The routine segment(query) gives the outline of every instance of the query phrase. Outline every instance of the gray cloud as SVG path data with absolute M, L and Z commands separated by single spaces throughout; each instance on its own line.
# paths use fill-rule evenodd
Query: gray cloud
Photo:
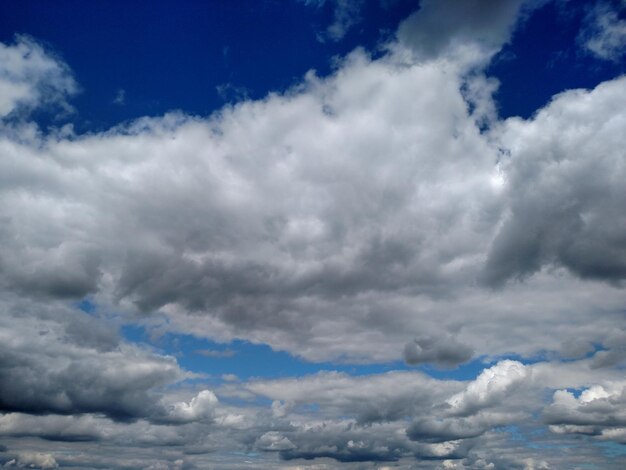
M 146 468 L 150 465 L 172 466 L 179 460 L 190 468 L 203 468 L 219 459 L 221 468 L 242 467 L 241 459 L 230 460 L 219 449 L 237 449 L 237 453 L 255 452 L 258 457 L 242 465 L 252 468 L 263 467 L 289 468 L 294 465 L 326 465 L 330 468 L 368 462 L 392 462 L 401 467 L 436 468 L 445 461 L 463 468 L 515 468 L 525 469 L 544 461 L 557 468 L 571 466 L 575 462 L 602 462 L 601 453 L 574 443 L 571 453 L 555 456 L 542 454 L 520 445 L 519 433 L 534 432 L 541 423 L 533 424 L 533 415 L 538 414 L 548 377 L 558 381 L 548 385 L 575 387 L 603 375 L 583 361 L 565 364 L 555 363 L 526 366 L 510 361 L 503 361 L 489 368 L 475 380 L 466 382 L 435 380 L 414 372 L 352 377 L 346 374 L 319 374 L 298 379 L 267 380 L 225 384 L 218 392 L 225 400 L 218 403 L 208 391 L 181 391 L 167 396 L 170 424 L 141 419 L 129 423 L 112 420 L 101 415 L 61 416 L 56 415 L 36 416 L 18 413 L 0 415 L 0 434 L 9 447 L 7 462 L 21 449 L 13 447 L 19 442 L 29 444 L 29 436 L 60 440 L 71 453 L 50 452 L 50 444 L 37 447 L 28 444 L 25 450 L 51 453 L 61 467 L 76 465 L 86 468 L 138 468 Z M 265 397 L 291 398 L 292 405 L 277 415 L 258 402 L 253 394 L 235 407 L 227 405 L 229 394 L 238 389 L 253 390 Z M 606 393 L 587 392 L 586 398 L 610 397 L 594 404 L 595 410 L 587 415 L 598 418 L 601 407 L 611 406 L 616 417 L 620 413 L 619 402 L 609 403 L 619 396 L 616 386 L 606 384 L 600 388 Z M 582 432 L 554 424 L 539 440 L 551 449 L 553 445 L 569 446 L 568 433 Z M 404 411 L 368 421 L 356 419 L 367 409 L 381 408 L 396 400 Z M 493 428 L 521 422 L 530 427 L 520 427 L 516 436 L 510 436 L 504 429 L 492 433 Z M 615 428 L 602 421 L 606 436 L 617 440 Z M 524 387 L 519 386 L 520 373 L 528 380 Z M 576 404 L 567 413 L 575 412 Z
M 519 11 L 525 0 L 471 0 L 460 3 L 453 0 L 422 0 L 418 11 L 414 13 L 401 24 L 398 30 L 398 37 L 401 42 L 410 46 L 419 56 L 427 58 L 441 57 L 447 54 L 457 54 L 459 48 L 478 47 L 478 53 L 485 53 L 489 56 L 498 51 L 509 39 L 515 25 L 519 18 Z M 528 6 L 534 2 L 526 2 Z
M 129 419 L 150 415 L 158 411 L 158 406 L 150 396 L 151 391 L 183 378 L 185 374 L 173 358 L 160 356 L 120 341 L 116 332 L 96 319 L 80 312 L 59 306 L 49 306 L 21 301 L 12 304 L 3 302 L 0 322 L 3 331 L 0 351 L 0 409 L 6 411 L 18 411 L 37 414 L 50 413 L 69 414 L 91 412 L 99 412 L 118 419 Z
M 453 337 L 449 335 L 441 337 L 423 336 L 415 339 L 411 342 L 407 343 L 404 349 L 404 360 L 409 364 L 432 363 L 442 367 L 453 367 L 471 359 L 473 351 L 470 347 L 459 342 Z
M 335 372 L 322 373 L 300 378 L 266 381 L 254 381 L 247 384 L 246 388 L 252 392 L 291 404 L 291 409 L 295 406 L 317 405 L 321 407 L 320 413 L 330 412 L 330 416 L 352 416 L 356 418 L 356 422 L 362 425 L 377 422 L 394 421 L 413 416 L 421 410 L 433 406 L 436 400 L 432 395 L 435 387 L 440 395 L 446 391 L 459 389 L 459 383 L 436 382 L 420 373 L 412 372 L 392 372 L 384 374 L 359 378 Z
M 577 90 L 563 93 L 528 122 L 513 118 L 504 123 L 500 132 L 504 147 L 509 149 L 510 157 L 505 161 L 510 201 L 510 213 L 494 239 L 486 266 L 486 279 L 493 284 L 501 284 L 512 277 L 526 277 L 550 263 L 564 266 L 581 277 L 620 282 L 626 275 L 626 242 L 623 221 L 619 214 L 626 203 L 621 150 L 617 144 L 621 139 L 615 131 L 624 118 L 623 110 L 617 103 L 624 100 L 625 80 L 621 78 L 600 85 L 593 91 Z M 584 102 L 590 106 L 580 106 Z

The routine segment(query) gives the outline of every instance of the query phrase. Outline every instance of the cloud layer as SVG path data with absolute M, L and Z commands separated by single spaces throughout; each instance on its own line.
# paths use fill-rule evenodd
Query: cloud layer
M 248 468 L 362 468 L 570 468 L 578 461 L 612 468 L 598 442 L 624 443 L 624 281 L 626 277 L 626 173 L 623 151 L 626 146 L 626 78 L 618 77 L 589 90 L 565 90 L 529 119 L 498 119 L 493 95 L 498 85 L 483 69 L 535 2 L 422 2 L 420 9 L 401 24 L 396 38 L 378 59 L 359 49 L 337 62 L 335 72 L 324 78 L 310 72 L 288 92 L 228 106 L 205 118 L 176 113 L 142 118 L 99 133 L 77 134 L 69 127 L 42 130 L 28 116 L 37 107 L 69 112 L 67 100 L 78 89 L 68 66 L 26 36 L 0 48 L 0 435 L 7 440 L 0 449 L 0 464 L 19 467 L 138 468 L 240 468 L 243 454 Z M 226 342 L 237 338 L 268 345 L 308 361 L 427 364 L 446 370 L 466 363 L 483 370 L 467 381 L 434 378 L 415 370 L 357 376 L 334 371 L 303 376 L 239 381 L 231 374 L 207 387 L 208 377 L 184 370 L 174 357 L 119 337 L 120 325 L 142 325 L 150 335 L 185 334 Z M 584 44 L 599 56 L 614 57 L 615 17 Z M 514 437 L 540 432 L 547 448 L 570 446 L 575 435 L 590 445 L 568 447 L 567 455 L 546 455 Z M 213 359 L 235 355 L 233 350 L 196 352 Z M 63 443 L 63 449 L 52 453 L 49 441 Z M 93 310 L 76 307 L 87 299 Z M 336 2 L 340 9 L 357 3 Z

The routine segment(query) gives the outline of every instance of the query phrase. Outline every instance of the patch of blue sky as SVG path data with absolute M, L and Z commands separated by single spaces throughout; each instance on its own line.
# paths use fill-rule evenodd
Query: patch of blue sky
M 431 377 L 441 380 L 471 380 L 477 377 L 483 370 L 496 362 L 485 363 L 484 359 L 479 358 L 452 369 L 444 369 L 429 365 L 411 366 L 400 360 L 385 363 L 363 364 L 350 364 L 338 362 L 309 362 L 283 351 L 277 351 L 264 344 L 254 344 L 248 341 L 236 340 L 229 343 L 220 343 L 190 335 L 168 333 L 155 339 L 140 325 L 126 325 L 120 330 L 125 339 L 132 342 L 149 344 L 165 354 L 175 356 L 182 367 L 190 371 L 228 380 L 231 374 L 242 380 L 257 378 L 279 378 L 309 375 L 324 371 L 338 371 L 354 376 L 363 376 L 401 370 L 401 371 L 418 370 Z
M 264 344 L 254 344 L 248 341 L 237 340 L 227 343 L 220 343 L 190 335 L 168 333 L 155 339 L 140 325 L 126 325 L 121 328 L 121 332 L 125 339 L 132 342 L 149 344 L 165 354 L 175 356 L 182 367 L 193 372 L 208 374 L 214 377 L 227 377 L 231 374 L 240 379 L 245 380 L 257 377 L 270 378 L 278 378 L 307 375 L 323 371 L 339 371 L 354 375 L 367 375 L 387 372 L 393 370 L 408 370 L 412 368 L 401 361 L 382 364 L 345 364 L 330 362 L 315 363 L 306 361 L 283 351 L 276 351 Z
M 516 31 L 511 42 L 502 48 L 486 71 L 487 75 L 497 78 L 501 83 L 495 96 L 501 118 L 516 116 L 527 118 L 533 115 L 536 110 L 546 105 L 554 95 L 568 89 L 585 88 L 592 88 L 602 82 L 626 72 L 626 65 L 622 62 L 613 62 L 599 59 L 584 50 L 578 36 L 590 6 L 588 0 L 571 0 L 567 2 L 547 2 L 530 16 Z
M 85 298 L 75 304 L 74 307 L 75 307 L 82 311 L 86 313 L 91 314 L 95 313 L 97 309 L 97 305 L 91 300 L 89 298 Z
M 158 116 L 175 109 L 194 115 L 207 116 L 228 102 L 243 96 L 253 99 L 263 98 L 269 91 L 280 92 L 300 82 L 307 71 L 314 68 L 321 76 L 331 73 L 336 57 L 342 57 L 357 47 L 380 52 L 380 44 L 415 7 L 415 0 L 397 0 L 393 2 L 365 2 L 359 20 L 340 40 L 319 41 L 320 34 L 334 21 L 334 2 L 325 2 L 320 8 L 299 0 L 272 1 L 174 2 L 167 0 L 144 2 L 109 1 L 97 3 L 61 0 L 53 2 L 0 2 L 0 42 L 11 43 L 15 31 L 26 32 L 63 57 L 73 72 L 83 91 L 71 101 L 79 112 L 70 117 L 77 133 L 104 130 L 122 122 L 145 116 Z M 246 93 L 220 93 L 224 86 Z M 54 124 L 45 120 L 45 116 L 36 116 L 44 124 Z

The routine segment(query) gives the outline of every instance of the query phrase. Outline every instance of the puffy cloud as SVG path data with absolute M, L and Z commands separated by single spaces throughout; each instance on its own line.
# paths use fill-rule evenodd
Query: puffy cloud
M 1 210 L 5 216 L 2 285 L 31 296 L 78 297 L 93 292 L 97 301 L 132 310 L 133 306 L 147 312 L 162 309 L 180 327 L 186 321 L 225 340 L 238 336 L 292 350 L 307 337 L 345 348 L 339 351 L 304 343 L 299 352 L 305 357 L 342 355 L 355 361 L 376 354 L 361 335 L 371 335 L 376 324 L 383 324 L 398 292 L 433 293 L 464 276 L 477 246 L 487 241 L 478 235 L 484 226 L 495 223 L 497 189 L 490 184 L 495 155 L 468 115 L 457 78 L 434 63 L 410 68 L 390 57 L 375 62 L 356 51 L 335 76 L 323 80 L 310 75 L 299 91 L 227 108 L 206 122 L 178 115 L 143 120 L 108 133 L 63 139 L 46 138 L 36 143 L 2 139 L 3 203 Z M 397 331 L 392 348 L 379 352 L 384 359 L 399 355 L 398 336 L 407 334 L 400 318 L 389 325 Z M 343 336 L 354 330 L 354 340 L 346 343 L 327 335 L 329 329 Z M 417 97 L 407 107 L 406 93 Z M 374 91 L 385 99 L 369 100 Z M 34 191 L 38 198 L 23 198 Z
M 174 404 L 167 417 L 175 422 L 187 422 L 199 420 L 212 420 L 215 416 L 218 400 L 215 394 L 209 390 L 202 390 L 188 402 L 179 402 Z
M 609 440 L 614 440 L 618 442 L 626 442 L 626 406 L 626 382 L 609 382 L 602 385 L 595 385 L 583 390 L 577 398 L 569 390 L 557 390 L 554 394 L 552 404 L 544 410 L 544 418 L 553 432 L 560 433 L 586 434 Z
M 474 380 L 468 383 L 464 390 L 456 393 L 446 398 L 444 404 L 439 406 L 437 411 L 420 416 L 407 428 L 407 434 L 412 440 L 437 443 L 480 437 L 492 428 L 513 422 L 520 417 L 518 401 L 515 397 L 515 388 L 531 375 L 524 365 L 516 361 L 504 360 L 485 370 Z M 506 400 L 513 403 L 502 403 Z
M 557 263 L 582 276 L 616 280 L 620 271 L 620 189 L 615 148 L 621 148 L 619 122 L 620 80 L 608 83 L 591 92 L 573 92 L 561 96 L 530 121 L 509 120 L 485 134 L 476 121 L 493 118 L 490 81 L 475 74 L 471 86 L 452 60 L 410 61 L 397 49 L 374 61 L 358 50 L 345 59 L 335 74 L 323 79 L 311 74 L 290 92 L 228 107 L 205 120 L 177 114 L 137 121 L 103 133 L 78 136 L 55 134 L 14 138 L 18 128 L 7 129 L 0 141 L 2 239 L 0 287 L 33 299 L 78 298 L 90 293 L 102 309 L 131 314 L 137 311 L 154 314 L 143 319 L 158 331 L 177 331 L 227 341 L 236 337 L 267 344 L 311 360 L 386 361 L 400 358 L 407 341 L 406 360 L 452 366 L 474 354 L 533 353 L 561 348 L 555 338 L 600 342 L 615 325 L 614 313 L 623 303 L 623 293 L 611 286 L 593 285 L 559 272 L 542 271 Z M 551 155 L 564 145 L 580 176 L 594 174 L 584 185 L 540 155 Z M 532 278 L 494 293 L 475 282 L 482 275 L 492 286 L 526 274 Z M 563 327 L 564 312 L 584 319 L 592 311 L 598 319 L 594 326 L 582 321 Z M 519 317 L 540 320 L 545 327 L 529 336 Z M 572 126 L 566 137 L 540 140 L 532 132 L 555 133 Z M 589 131 L 573 132 L 578 119 L 589 123 Z M 554 197 L 552 178 L 566 185 Z M 529 172 L 539 176 L 531 180 L 538 192 L 527 191 Z M 567 209 L 571 193 L 578 196 L 574 209 Z M 438 337 L 433 347 L 423 335 Z M 595 149 L 604 153 L 596 163 Z
M 509 395 L 513 389 L 523 383 L 529 377 L 529 372 L 525 366 L 518 361 L 504 360 L 489 368 L 482 371 L 478 377 L 468 385 L 464 391 L 456 394 L 446 401 L 450 406 L 453 414 L 458 415 L 465 415 L 472 414 L 481 409 L 486 408 L 498 403 Z
M 42 445 L 36 438 L 63 440 L 75 455 L 53 455 L 60 466 L 150 468 L 190 466 L 208 468 L 214 450 L 263 451 L 251 468 L 282 467 L 275 459 L 335 459 L 329 464 L 374 461 L 413 466 L 436 460 L 463 468 L 541 468 L 546 462 L 493 429 L 519 421 L 533 427 L 546 388 L 591 387 L 583 399 L 560 391 L 543 414 L 556 432 L 545 439 L 565 439 L 570 431 L 623 441 L 622 392 L 606 383 L 624 358 L 621 326 L 624 298 L 623 176 L 624 78 L 560 95 L 530 119 L 498 122 L 492 97 L 496 83 L 478 72 L 464 77 L 465 65 L 480 64 L 505 41 L 519 17 L 520 2 L 488 2 L 479 16 L 476 2 L 460 3 L 445 17 L 436 12 L 452 2 L 428 2 L 398 32 L 402 42 L 377 61 L 356 50 L 326 79 L 310 74 L 289 92 L 229 106 L 205 119 L 176 114 L 138 120 L 101 133 L 74 135 L 70 131 L 42 134 L 33 125 L 5 124 L 0 137 L 0 384 L 0 432 L 11 440 L 7 445 Z M 238 407 L 207 390 L 173 392 L 165 387 L 188 376 L 173 359 L 121 340 L 105 318 L 110 314 L 142 322 L 155 333 L 182 332 L 225 341 L 240 337 L 313 360 L 392 361 L 404 354 L 407 362 L 453 366 L 476 356 L 556 354 L 583 359 L 570 364 L 527 365 L 503 360 L 470 381 L 436 380 L 414 371 L 357 377 L 333 372 L 276 380 L 228 381 L 216 393 L 245 402 Z M 33 56 L 56 64 L 49 97 L 39 94 L 39 78 L 6 95 L 4 116 L 39 103 L 58 102 L 75 89 L 62 66 L 32 44 L 2 48 L 15 79 Z M 89 293 L 103 317 L 89 316 L 66 306 Z M 555 468 L 569 468 L 573 460 L 601 462 L 590 448 Z M 106 456 L 87 441 L 102 440 L 120 452 Z M 208 357 L 231 354 L 206 350 Z M 223 468 L 242 468 L 231 460 Z
M 99 412 L 120 419 L 148 416 L 159 410 L 151 394 L 164 386 L 187 377 L 173 358 L 159 355 L 122 341 L 117 337 L 117 333 L 102 321 L 70 308 L 53 304 L 45 306 L 39 303 L 21 301 L 7 302 L 0 302 L 0 382 L 0 405 L 3 410 L 20 411 L 30 413 L 74 413 Z
M 494 239 L 486 266 L 486 279 L 493 284 L 501 284 L 512 277 L 527 276 L 550 264 L 564 266 L 581 277 L 620 282 L 626 275 L 626 227 L 620 214 L 626 203 L 625 171 L 620 150 L 625 144 L 623 133 L 616 131 L 626 125 L 626 114 L 619 104 L 626 99 L 626 77 L 600 84 L 593 91 L 575 90 L 560 94 L 534 118 L 527 121 L 512 118 L 503 123 L 498 133 L 503 147 L 509 156 L 503 159 L 507 183 L 509 213 Z

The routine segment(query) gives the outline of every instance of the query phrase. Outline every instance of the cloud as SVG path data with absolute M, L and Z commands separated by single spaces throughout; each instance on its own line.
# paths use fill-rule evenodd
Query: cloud
M 430 419 L 422 419 L 414 421 L 407 429 L 407 435 L 411 440 L 433 443 L 441 443 L 463 439 L 475 438 L 484 434 L 489 427 L 499 424 L 504 424 L 504 422 L 482 422 L 476 419 L 460 418 L 462 419 L 450 419 L 441 421 Z
M 27 133 L 14 125 L 4 129 L 0 140 L 1 242 L 0 287 L 34 301 L 77 300 L 88 294 L 106 311 L 114 311 L 130 318 L 139 311 L 152 332 L 179 332 L 224 341 L 240 338 L 285 350 L 308 360 L 357 362 L 398 360 L 408 342 L 406 360 L 452 366 L 474 355 L 522 354 L 561 349 L 561 342 L 575 338 L 599 344 L 616 325 L 614 313 L 623 306 L 623 293 L 616 287 L 621 278 L 622 243 L 619 210 L 622 205 L 619 161 L 622 79 L 608 82 L 591 91 L 573 91 L 559 96 L 532 119 L 494 123 L 491 81 L 475 71 L 471 84 L 452 58 L 412 61 L 397 48 L 376 61 L 360 50 L 349 55 L 328 78 L 308 74 L 301 84 L 285 93 L 229 106 L 205 119 L 176 114 L 137 120 L 102 133 L 73 135 Z M 563 326 L 564 318 L 584 318 L 592 312 L 597 320 L 593 326 L 582 320 Z M 424 334 L 444 337 L 426 354 Z M 541 331 L 520 322 L 521 317 L 542 323 Z M 486 118 L 493 122 L 488 133 L 478 123 Z M 586 283 L 587 278 L 606 280 L 613 285 Z
M 434 403 L 433 389 L 437 389 L 439 395 L 449 390 L 458 390 L 458 384 L 435 381 L 420 373 L 412 372 L 393 372 L 363 377 L 352 377 L 346 374 L 335 372 L 321 372 L 316 374 L 299 378 L 266 381 L 259 380 L 248 383 L 245 387 L 254 393 L 289 404 L 289 411 L 298 406 L 311 405 L 319 406 L 321 416 L 328 412 L 330 416 L 353 416 L 359 424 L 400 420 L 408 416 L 412 416 L 422 408 L 426 409 Z
M 459 342 L 451 336 L 441 337 L 422 336 L 407 344 L 404 349 L 404 360 L 409 364 L 433 363 L 443 367 L 453 367 L 461 363 L 468 361 L 472 357 L 473 351 L 470 347 Z
M 199 420 L 211 420 L 215 418 L 216 408 L 218 404 L 218 400 L 215 394 L 209 390 L 202 390 L 188 402 L 181 402 L 175 403 L 167 415 L 167 419 L 171 419 L 175 422 L 189 422 Z
M 461 2 L 453 0 L 422 0 L 419 9 L 401 23 L 397 33 L 400 42 L 410 47 L 421 58 L 438 58 L 444 56 L 455 56 L 459 58 L 464 57 L 472 62 L 483 55 L 489 57 L 499 50 L 509 39 L 516 24 L 520 17 L 520 10 L 524 4 L 524 0 L 472 0 Z M 526 2 L 526 8 L 530 8 L 535 2 Z
M 492 406 L 504 399 L 516 388 L 529 378 L 529 371 L 524 365 L 517 361 L 504 360 L 489 368 L 482 371 L 476 379 L 470 383 L 464 391 L 456 394 L 446 401 L 451 406 L 451 413 L 455 415 L 467 415 L 475 413 L 479 410 Z
M 27 36 L 16 36 L 14 45 L 7 45 L 0 43 L 0 120 L 21 113 L 26 114 L 34 108 L 49 105 L 57 106 L 66 112 L 72 110 L 66 100 L 79 90 L 68 67 L 57 58 L 51 57 L 49 52 L 44 50 L 36 41 Z
M 0 303 L 0 324 L 2 328 L 0 347 L 0 403 L 1 410 L 31 413 L 58 413 L 67 414 L 91 412 L 100 412 L 117 419 L 130 419 L 153 414 L 158 410 L 150 394 L 161 387 L 187 377 L 173 358 L 158 355 L 121 341 L 110 327 L 87 315 L 65 307 L 20 301 L 4 302 Z
M 190 468 L 204 468 L 218 456 L 227 468 L 241 466 L 241 460 L 228 460 L 219 450 L 258 451 L 257 465 L 281 468 L 291 462 L 302 465 L 301 458 L 320 464 L 326 460 L 331 467 L 354 462 L 392 462 L 406 466 L 451 460 L 466 468 L 488 468 L 490 462 L 497 468 L 525 468 L 531 458 L 536 466 L 543 459 L 556 468 L 566 467 L 577 461 L 603 462 L 591 449 L 579 455 L 579 446 L 560 460 L 530 452 L 518 435 L 511 441 L 504 427 L 493 433 L 492 428 L 522 422 L 531 430 L 541 429 L 544 423 L 535 420 L 543 405 L 540 397 L 546 393 L 544 375 L 574 388 L 601 375 L 585 361 L 566 363 L 543 363 L 523 367 L 531 380 L 523 387 L 514 384 L 516 362 L 503 361 L 491 367 L 488 373 L 471 381 L 435 380 L 415 372 L 378 374 L 360 377 L 336 373 L 322 373 L 297 379 L 258 380 L 224 384 L 218 392 L 226 398 L 218 403 L 208 391 L 170 391 L 162 400 L 170 415 L 162 420 L 140 419 L 130 422 L 115 421 L 98 414 L 33 416 L 21 413 L 8 413 L 0 417 L 0 434 L 8 445 L 15 445 L 16 439 L 27 443 L 30 436 L 62 441 L 64 446 L 75 451 L 55 458 L 60 466 L 98 467 L 168 465 L 182 458 Z M 281 397 L 293 400 L 278 413 L 273 413 L 261 398 Z M 470 402 L 469 395 L 482 397 L 461 415 L 449 405 L 461 397 Z M 233 388 L 254 390 L 256 394 L 242 399 L 240 394 L 235 406 L 229 405 L 228 390 Z M 563 440 L 568 435 L 555 432 L 544 435 L 546 445 L 571 445 Z M 176 410 L 183 411 L 184 419 L 173 420 Z M 380 409 L 377 419 L 362 419 L 373 414 L 376 408 Z M 390 413 L 385 410 L 402 409 L 401 413 Z M 607 427 L 614 437 L 617 428 Z M 109 451 L 113 446 L 116 450 L 115 456 Z
M 487 216 L 496 193 L 490 181 L 494 156 L 469 117 L 456 80 L 435 64 L 406 68 L 391 58 L 373 62 L 360 51 L 349 57 L 338 75 L 322 80 L 310 74 L 301 91 L 226 108 L 207 121 L 176 115 L 144 120 L 106 133 L 32 143 L 3 139 L 4 207 L 5 216 L 2 284 L 12 290 L 44 297 L 80 297 L 92 292 L 99 302 L 145 312 L 167 309 L 176 326 L 188 320 L 198 327 L 210 329 L 227 340 L 237 336 L 295 351 L 298 344 L 303 357 L 344 355 L 352 360 L 370 358 L 374 350 L 358 336 L 370 333 L 386 314 L 398 293 L 437 293 L 443 285 L 463 277 L 477 244 L 485 243 L 476 235 L 484 224 L 496 223 Z M 304 331 L 313 331 L 312 341 L 329 340 L 327 329 L 343 335 L 354 330 L 353 342 L 332 341 L 339 351 L 304 342 Z M 406 343 L 405 329 L 398 321 L 393 356 L 399 356 L 398 340 Z M 41 197 L 23 199 L 21 194 L 41 191 Z M 419 97 L 406 108 L 406 92 Z M 446 157 L 433 162 L 432 153 L 444 152 Z M 186 314 L 205 316 L 202 325 Z M 374 90 L 386 99 L 369 100 Z M 439 236 L 451 223 L 458 229 Z M 390 348 L 383 349 L 382 358 L 392 358 Z M 423 88 L 430 88 L 433 94 L 421 95 Z M 47 239 L 38 235 L 47 226 Z
M 4 436 L 35 436 L 52 441 L 79 442 L 96 441 L 106 436 L 98 425 L 100 420 L 90 415 L 62 416 L 58 415 L 32 415 L 21 413 L 8 413 L 0 415 L 0 434 Z
M 392 426 L 378 425 L 366 428 L 357 428 L 346 422 L 324 422 L 290 434 L 290 440 L 292 447 L 280 451 L 281 458 L 288 460 L 302 459 L 309 460 L 323 458 L 331 458 L 339 462 L 390 462 L 397 461 L 403 456 L 411 454 L 410 444 L 406 439 L 401 437 Z
M 620 382 L 609 382 L 603 385 L 594 385 L 582 391 L 578 397 L 566 390 L 557 390 L 554 394 L 552 404 L 544 410 L 544 418 L 553 432 L 561 434 L 582 434 L 596 436 L 601 439 L 618 441 L 616 442 L 626 443 L 626 414 L 625 410 L 626 398 L 626 383 Z
M 256 441 L 255 445 L 258 449 L 266 451 L 286 451 L 291 450 L 296 448 L 292 442 L 287 438 L 283 436 L 278 432 L 274 431 L 270 431 L 265 433 Z
M 517 2 L 490 3 L 480 18 L 475 1 L 439 17 L 439 3 L 426 2 L 398 33 L 402 41 L 377 60 L 358 49 L 343 60 L 332 75 L 321 79 L 311 72 L 293 89 L 257 101 L 243 100 L 203 119 L 178 113 L 137 120 L 100 133 L 41 132 L 34 124 L 9 120 L 0 130 L 0 431 L 8 440 L 3 462 L 20 463 L 19 450 L 47 449 L 41 439 L 57 439 L 75 453 L 52 455 L 59 466 L 114 468 L 208 467 L 217 454 L 227 468 L 240 468 L 242 454 L 251 458 L 250 468 L 288 468 L 314 458 L 323 463 L 393 462 L 405 466 L 435 461 L 464 468 L 511 468 L 572 467 L 572 461 L 603 462 L 600 449 L 569 448 L 566 456 L 549 456 L 516 442 L 504 426 L 522 422 L 528 429 L 541 429 L 540 410 L 553 431 L 547 445 L 570 445 L 569 434 L 583 433 L 623 442 L 622 388 L 616 384 L 623 360 L 624 198 L 624 77 L 608 81 L 591 90 L 566 91 L 531 118 L 498 121 L 492 96 L 497 84 L 478 69 L 466 77 L 467 64 L 480 64 L 509 38 L 523 7 Z M 114 325 L 140 321 L 152 334 L 183 333 L 225 342 L 238 337 L 314 361 L 387 362 L 405 357 L 406 362 L 453 366 L 477 356 L 574 357 L 569 363 L 500 361 L 470 381 L 438 380 L 412 370 L 356 377 L 334 371 L 277 380 L 226 381 L 212 392 L 202 384 L 174 384 L 190 377 L 173 358 L 120 339 Z M 16 78 L 32 57 L 55 65 L 49 96 L 25 77 L 24 93 L 11 90 L 3 106 L 5 116 L 67 98 L 71 91 L 64 67 L 36 44 L 3 46 Z M 87 295 L 98 305 L 98 315 L 89 315 L 70 306 Z M 543 395 L 559 390 L 547 408 Z M 564 389 L 587 388 L 579 397 Z M 230 354 L 207 350 L 208 357 Z
M 468 383 L 464 390 L 449 396 L 434 415 L 429 413 L 414 420 L 407 429 L 407 435 L 413 440 L 425 442 L 438 443 L 480 437 L 492 428 L 510 423 L 520 418 L 518 400 L 515 399 L 515 389 L 519 387 L 521 383 L 529 377 L 529 371 L 520 362 L 504 360 L 485 370 L 474 380 Z
M 532 119 L 524 121 L 514 117 L 505 121 L 498 132 L 503 147 L 510 156 L 503 160 L 507 182 L 509 202 L 509 213 L 497 234 L 489 251 L 485 274 L 488 283 L 499 285 L 511 278 L 527 276 L 550 264 L 564 266 L 578 276 L 618 283 L 626 276 L 626 244 L 623 219 L 618 215 L 626 203 L 621 148 L 624 144 L 622 134 L 615 131 L 626 121 L 626 115 L 618 103 L 626 98 L 626 79 L 622 77 L 601 84 L 592 91 L 576 90 L 564 92 L 556 97 Z
M 611 2 L 599 1 L 588 13 L 578 38 L 586 50 L 598 58 L 611 61 L 618 63 L 625 53 L 626 47 L 626 22 L 621 15 L 625 7 L 624 3 L 619 1 Z
M 123 89 L 118 89 L 113 100 L 113 104 L 120 106 L 121 106 L 125 105 L 126 101 L 126 91 Z
M 18 454 L 17 458 L 7 462 L 4 466 L 12 467 L 13 466 L 23 468 L 23 467 L 30 468 L 37 467 L 43 469 L 60 468 L 55 458 L 52 454 L 37 452 L 23 452 Z
M 351 27 L 360 22 L 361 18 L 361 12 L 364 4 L 364 0 L 299 0 L 308 6 L 312 6 L 321 7 L 328 3 L 332 4 L 333 12 L 333 22 L 326 29 L 323 33 L 318 34 L 318 40 L 324 42 L 330 39 L 332 41 L 339 41 L 344 37 Z

